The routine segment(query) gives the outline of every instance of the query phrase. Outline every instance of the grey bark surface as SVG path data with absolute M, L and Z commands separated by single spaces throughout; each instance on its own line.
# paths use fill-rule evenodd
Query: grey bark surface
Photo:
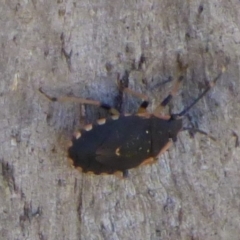
M 240 133 L 239 57 L 240 51 L 240 2 L 235 0 L 190 1 L 170 0 L 158 0 L 124 1 L 120 0 L 76 1 L 71 0 L 39 1 L 1 0 L 0 17 L 0 130 L 0 239 L 13 240 L 31 239 L 48 240 L 54 239 L 63 240 L 115 240 L 119 239 L 166 240 L 236 240 L 240 239 L 240 148 L 237 141 Z M 204 135 L 198 134 L 190 136 L 188 132 L 181 132 L 176 143 L 171 149 L 160 157 L 156 164 L 131 170 L 127 179 L 121 180 L 114 176 L 98 176 L 82 174 L 69 165 L 67 159 L 67 145 L 73 132 L 83 125 L 82 109 L 78 104 L 49 102 L 37 92 L 40 87 L 53 96 L 71 95 L 96 99 L 112 104 L 117 94 L 117 74 L 123 75 L 126 70 L 130 73 L 129 84 L 132 89 L 147 94 L 151 100 L 150 110 L 157 106 L 170 90 L 172 83 L 160 84 L 170 78 L 175 79 L 182 73 L 185 78 L 181 89 L 170 106 L 172 112 L 179 112 L 194 99 L 219 72 L 228 61 L 227 70 L 216 85 L 188 115 L 184 124 L 188 126 L 194 126 L 209 133 L 216 141 Z M 133 114 L 140 102 L 131 96 L 124 96 L 124 110 Z M 101 116 L 103 112 L 94 107 L 86 107 L 86 122 L 90 122 Z M 145 62 L 141 65 L 141 56 L 145 56 Z

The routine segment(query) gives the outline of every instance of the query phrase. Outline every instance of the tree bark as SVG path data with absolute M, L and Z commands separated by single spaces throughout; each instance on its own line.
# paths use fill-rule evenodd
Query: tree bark
M 238 137 L 240 130 L 239 60 L 240 52 L 240 3 L 234 0 L 190 1 L 175 0 L 129 1 L 113 0 L 83 1 L 35 1 L 10 0 L 1 2 L 0 15 L 1 48 L 0 55 L 0 142 L 0 167 L 0 239 L 79 240 L 115 240 L 120 239 L 181 240 L 238 240 L 240 235 L 240 173 L 240 151 Z M 184 121 L 184 126 L 199 128 L 215 138 L 197 133 L 181 132 L 176 143 L 171 149 L 160 157 L 156 164 L 130 170 L 128 179 L 121 180 L 114 176 L 99 176 L 84 174 L 70 167 L 67 160 L 67 146 L 73 132 L 82 126 L 84 122 L 92 122 L 104 114 L 95 107 L 87 106 L 83 117 L 83 108 L 77 104 L 50 102 L 39 93 L 38 89 L 42 87 L 48 94 L 54 97 L 70 95 L 98 100 L 114 105 L 118 94 L 117 83 L 117 75 L 123 76 L 125 72 L 129 72 L 129 86 L 134 90 L 148 95 L 151 101 L 149 109 L 154 109 L 169 92 L 174 80 L 182 74 L 184 79 L 181 89 L 170 105 L 170 110 L 175 113 L 179 112 L 196 98 L 217 75 L 221 70 L 222 66 L 226 66 L 226 71 L 216 85 L 189 113 Z M 134 113 L 140 103 L 138 99 L 124 95 L 123 107 L 125 112 Z

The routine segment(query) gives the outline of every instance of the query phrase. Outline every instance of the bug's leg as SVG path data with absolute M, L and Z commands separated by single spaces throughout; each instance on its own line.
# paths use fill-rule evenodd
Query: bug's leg
M 117 171 L 113 174 L 120 179 L 124 179 L 128 178 L 129 174 L 128 170 L 124 170 L 120 171 Z
M 160 104 L 154 111 L 155 114 L 159 114 L 166 105 L 169 104 L 172 99 L 176 94 L 180 86 L 182 81 L 183 81 L 183 76 L 180 76 L 177 80 L 169 94 Z
M 142 102 L 137 112 L 138 113 L 144 113 L 148 110 L 146 110 L 149 104 L 148 97 L 145 95 L 134 91 L 128 88 L 124 88 L 124 90 L 123 91 L 136 97 L 141 99 L 142 101 Z
M 123 174 L 123 178 L 127 178 L 129 175 L 129 171 L 127 170 L 123 170 L 122 173 Z
M 236 132 L 233 131 L 232 135 L 234 136 L 236 140 L 235 141 L 235 147 L 239 147 L 240 146 L 239 139 L 239 138 Z
M 106 110 L 112 115 L 120 115 L 120 112 L 116 109 L 107 104 L 103 103 L 100 102 L 99 108 L 100 107 Z
M 194 128 L 190 127 L 192 128 L 184 127 L 183 127 L 182 131 L 189 131 L 191 135 L 191 133 L 195 133 L 193 134 L 198 133 L 199 133 L 208 137 L 212 140 L 215 141 L 217 141 L 215 137 L 214 137 L 208 133 L 204 131 L 197 128 Z
M 126 79 L 120 80 L 118 75 L 118 83 L 119 89 L 121 92 L 125 92 L 126 93 L 134 96 L 141 99 L 142 101 L 142 102 L 137 112 L 140 113 L 145 113 L 149 103 L 149 100 L 147 96 L 143 94 L 136 92 L 128 88 L 128 84 L 124 83 L 124 80 Z M 128 74 L 129 73 L 125 73 L 126 76 L 123 78 L 128 78 Z
M 55 98 L 57 97 L 51 97 L 44 92 L 43 92 L 41 88 L 40 87 L 39 91 L 44 97 L 51 101 L 56 102 L 54 101 L 63 102 L 73 102 L 77 103 L 82 104 L 94 105 L 102 108 L 108 110 L 111 114 L 115 115 L 119 115 L 119 111 L 107 104 L 103 103 L 99 101 L 93 100 L 77 97 L 71 97 L 67 96 L 61 97 Z

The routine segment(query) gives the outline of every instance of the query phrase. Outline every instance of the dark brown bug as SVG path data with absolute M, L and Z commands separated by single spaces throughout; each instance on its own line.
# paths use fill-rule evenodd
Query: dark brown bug
M 148 113 L 146 109 L 149 104 L 146 97 L 127 88 L 122 90 L 139 97 L 143 100 L 137 114 L 133 115 L 120 115 L 117 110 L 112 108 L 108 105 L 97 101 L 73 97 L 51 98 L 40 90 L 46 97 L 52 101 L 76 101 L 82 104 L 89 104 L 96 105 L 109 110 L 113 115 L 106 119 L 100 119 L 94 124 L 87 125 L 81 132 L 77 132 L 72 140 L 72 144 L 68 150 L 68 155 L 73 165 L 84 172 L 99 174 L 109 174 L 122 173 L 123 177 L 127 175 L 127 170 L 133 168 L 143 165 L 156 162 L 158 156 L 160 155 L 170 147 L 172 142 L 177 140 L 177 135 L 183 128 L 182 118 L 215 84 L 220 77 L 224 69 L 209 85 L 202 93 L 202 94 L 180 113 L 167 116 L 162 116 L 160 112 L 171 100 L 176 93 L 183 78 L 181 76 L 175 83 L 173 89 L 170 93 L 161 103 L 152 114 Z

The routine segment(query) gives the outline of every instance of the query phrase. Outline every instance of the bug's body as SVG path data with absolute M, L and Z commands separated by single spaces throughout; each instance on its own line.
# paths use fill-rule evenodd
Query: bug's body
M 136 167 L 151 159 L 153 162 L 163 148 L 167 146 L 171 139 L 175 139 L 182 126 L 182 119 L 171 119 L 167 120 L 148 114 L 138 114 L 140 115 L 120 116 L 117 119 L 113 118 L 106 119 L 106 123 L 93 125 L 92 129 L 88 131 L 85 130 L 81 132 L 81 137 L 73 139 L 73 146 L 69 148 L 69 156 L 73 161 L 73 165 L 76 167 L 80 167 L 85 172 L 92 172 L 96 174 L 105 173 L 113 173 L 117 171 L 124 171 L 128 169 Z
M 127 170 L 144 164 L 155 162 L 156 158 L 170 147 L 172 141 L 176 141 L 177 135 L 182 130 L 182 118 L 215 84 L 225 70 L 224 66 L 221 72 L 197 98 L 187 107 L 180 113 L 164 117 L 159 115 L 161 111 L 171 100 L 176 93 L 184 77 L 179 77 L 169 94 L 154 111 L 153 114 L 149 114 L 146 109 L 148 105 L 148 99 L 143 95 L 135 92 L 124 86 L 120 92 L 126 92 L 141 98 L 143 101 L 136 115 L 125 116 L 121 116 L 118 111 L 107 104 L 102 103 L 98 101 L 72 97 L 66 97 L 54 98 L 50 97 L 40 89 L 40 92 L 47 98 L 52 101 L 71 101 L 98 106 L 108 110 L 112 114 L 116 114 L 110 118 L 98 120 L 97 124 L 86 126 L 82 133 L 78 132 L 72 140 L 72 143 L 68 150 L 68 155 L 72 163 L 75 167 L 79 168 L 84 172 L 91 172 L 95 174 L 105 173 L 110 174 L 120 171 L 125 175 Z

